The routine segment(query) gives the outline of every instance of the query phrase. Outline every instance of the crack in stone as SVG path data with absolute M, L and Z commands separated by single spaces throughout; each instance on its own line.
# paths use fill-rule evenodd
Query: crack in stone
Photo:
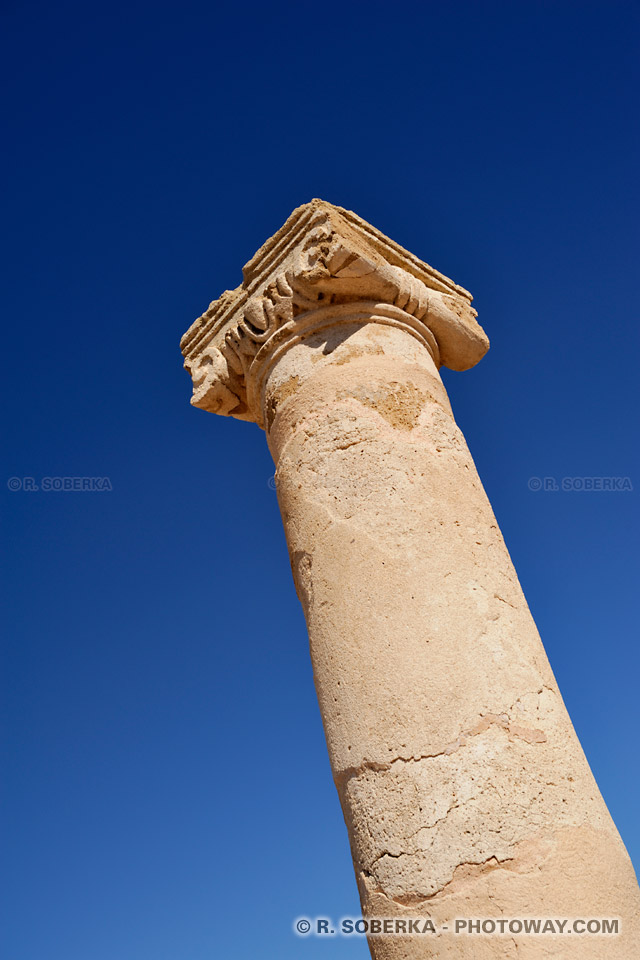
M 389 895 L 376 880 L 375 888 L 371 892 L 384 896 L 388 901 L 403 906 L 415 906 L 446 897 L 452 887 L 458 884 L 462 880 L 472 880 L 498 869 L 512 869 L 507 865 L 515 862 L 515 857 L 500 859 L 493 855 L 482 861 L 465 861 L 458 864 L 454 869 L 450 880 L 432 894 L 424 895 L 411 893 L 394 896 Z M 362 869 L 362 875 L 370 880 L 375 880 L 370 870 Z M 395 856 L 396 859 L 404 854 Z
M 360 776 L 370 770 L 376 772 L 388 771 L 397 763 L 415 763 L 444 756 L 452 755 L 468 744 L 468 740 L 485 732 L 492 727 L 496 726 L 505 731 L 510 739 L 515 738 L 523 740 L 530 744 L 547 742 L 547 738 L 545 732 L 536 728 L 529 728 L 516 724 L 508 718 L 515 705 L 522 698 L 521 696 L 507 712 L 499 715 L 493 714 L 484 714 L 477 724 L 469 730 L 460 734 L 457 739 L 435 753 L 406 757 L 397 757 L 387 762 L 380 762 L 365 760 L 359 765 L 347 768 L 335 777 L 336 783 L 339 790 L 344 787 L 349 780 Z
M 436 826 L 447 818 L 452 811 L 459 808 L 461 805 L 455 798 L 444 814 L 431 823 L 421 825 L 417 830 L 403 838 L 403 842 L 407 843 L 421 832 L 425 830 L 433 830 Z M 410 853 L 405 851 L 395 854 L 388 850 L 384 850 L 369 864 L 370 871 L 382 858 L 386 856 L 392 859 L 398 859 L 404 856 L 414 856 L 417 851 Z
M 505 604 L 515 610 L 519 609 L 518 607 L 502 597 L 498 594 L 494 592 L 494 599 L 495 599 Z

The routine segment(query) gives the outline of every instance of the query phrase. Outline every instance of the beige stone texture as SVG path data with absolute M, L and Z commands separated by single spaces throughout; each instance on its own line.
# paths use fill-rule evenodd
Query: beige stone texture
M 333 772 L 347 825 L 364 917 L 431 917 L 439 932 L 435 937 L 370 937 L 371 956 L 380 960 L 424 958 L 626 960 L 640 956 L 640 895 L 631 864 L 580 747 L 494 516 L 439 375 L 440 365 L 463 371 L 478 362 L 489 347 L 466 292 L 353 214 L 318 200 L 299 208 L 245 267 L 243 285 L 218 299 L 182 338 L 185 365 L 193 377 L 195 406 L 257 423 L 265 429 L 276 467 L 276 483 L 296 588 L 306 615 L 315 680 Z M 620 935 L 456 936 L 440 928 L 459 918 L 619 918 Z

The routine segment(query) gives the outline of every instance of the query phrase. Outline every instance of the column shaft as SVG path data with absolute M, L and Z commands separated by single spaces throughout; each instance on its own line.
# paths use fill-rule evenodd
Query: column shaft
M 263 414 L 276 467 L 277 488 L 297 590 L 307 619 L 315 680 L 333 770 L 348 829 L 363 908 L 368 916 L 432 916 L 438 925 L 459 917 L 498 916 L 625 917 L 627 927 L 638 910 L 633 871 L 577 740 L 494 516 L 430 353 L 406 330 L 360 317 L 350 325 L 343 316 L 340 325 L 319 331 L 280 355 L 266 377 Z M 515 957 L 514 938 L 465 938 L 443 935 L 436 940 L 371 939 L 375 958 Z M 579 938 L 572 950 L 548 955 L 548 941 L 517 939 L 518 957 L 632 957 L 628 929 L 624 938 Z

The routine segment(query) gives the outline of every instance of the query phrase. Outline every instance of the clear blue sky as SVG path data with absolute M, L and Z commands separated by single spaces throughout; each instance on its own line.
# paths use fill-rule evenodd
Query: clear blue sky
M 13 492 L 2 482 L 8 627 L 4 659 L 5 949 L 7 960 L 233 960 L 367 957 L 364 941 L 299 942 L 290 925 L 297 914 L 341 916 L 359 909 L 347 838 L 331 775 L 313 686 L 304 621 L 294 592 L 264 435 L 254 426 L 194 411 L 177 341 L 210 300 L 239 282 L 241 266 L 297 205 L 316 195 L 352 209 L 471 291 L 493 348 L 473 372 L 444 375 L 450 396 L 505 536 L 579 736 L 619 829 L 638 865 L 638 489 L 638 72 L 639 6 L 628 2 L 277 3 L 264 4 L 19 2 L 7 0 L 2 10 L 4 118 L 3 339 L 7 477 L 109 476 L 112 492 Z M 631 477 L 634 492 L 531 492 L 531 477 Z

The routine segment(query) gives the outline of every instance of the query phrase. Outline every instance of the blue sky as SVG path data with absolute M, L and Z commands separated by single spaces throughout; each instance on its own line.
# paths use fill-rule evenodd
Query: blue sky
M 637 685 L 638 356 L 638 5 L 626 2 L 286 3 L 224 7 L 201 3 L 8 3 L 2 10 L 4 117 L 3 337 L 7 477 L 110 477 L 111 492 L 3 491 L 6 616 L 3 675 L 4 748 L 5 956 L 14 960 L 245 960 L 267 952 L 278 959 L 367 957 L 364 941 L 298 941 L 290 930 L 298 914 L 339 916 L 359 910 L 346 833 L 331 776 L 312 679 L 304 620 L 294 592 L 264 436 L 256 427 L 193 410 L 178 338 L 211 300 L 240 281 L 241 266 L 297 205 L 316 195 L 351 209 L 470 290 L 493 348 L 474 371 L 443 376 L 514 561 L 579 736 L 612 814 L 637 865 L 640 859 Z M 633 492 L 531 491 L 529 477 L 631 477 Z

